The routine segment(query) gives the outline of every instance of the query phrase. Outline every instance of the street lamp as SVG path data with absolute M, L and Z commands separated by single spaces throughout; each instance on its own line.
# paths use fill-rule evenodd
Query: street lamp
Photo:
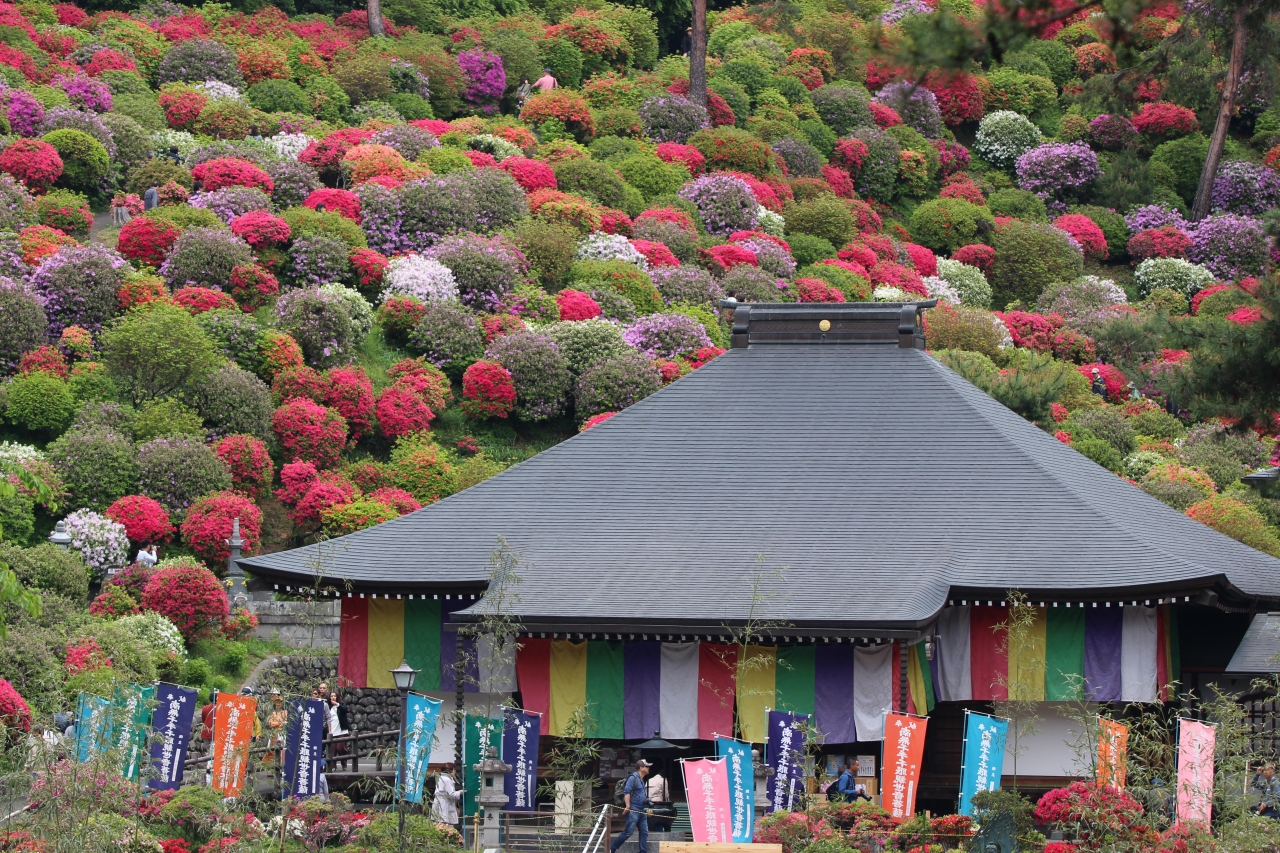
M 406 764 L 405 758 L 408 702 L 408 696 L 413 686 L 418 670 L 409 666 L 406 659 L 402 659 L 401 665 L 389 671 L 397 688 L 402 696 L 402 706 L 399 749 L 398 750 L 398 777 L 397 792 L 398 834 L 399 850 L 403 853 L 404 847 L 405 814 L 404 803 Z

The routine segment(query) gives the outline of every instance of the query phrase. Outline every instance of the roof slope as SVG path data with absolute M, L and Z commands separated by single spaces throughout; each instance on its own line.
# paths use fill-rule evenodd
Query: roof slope
M 580 624 L 718 625 L 753 615 L 803 625 L 915 625 L 933 616 L 954 589 L 1140 594 L 1225 581 L 1246 595 L 1280 599 L 1280 562 L 1185 517 L 1108 472 L 1012 412 L 917 348 L 808 344 L 757 345 L 735 349 L 612 418 L 468 490 L 394 521 L 330 542 L 327 576 L 383 589 L 421 589 L 487 579 L 489 555 L 502 535 L 526 565 L 519 609 L 528 623 L 559 620 Z M 314 546 L 241 561 L 249 571 L 311 577 L 317 572 Z M 755 595 L 751 581 L 765 569 Z

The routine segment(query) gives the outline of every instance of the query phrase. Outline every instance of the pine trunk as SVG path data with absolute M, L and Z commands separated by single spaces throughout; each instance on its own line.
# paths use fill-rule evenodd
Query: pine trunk
M 370 36 L 377 37 L 385 36 L 385 32 L 383 24 L 383 18 L 381 10 L 381 0 L 368 0 L 367 7 Z
M 693 0 L 692 44 L 690 54 L 689 100 L 705 108 L 707 104 L 706 75 L 707 32 L 706 23 L 706 0 Z
M 1243 72 L 1246 38 L 1246 19 L 1247 5 L 1242 5 L 1236 9 L 1231 52 L 1220 103 L 1220 107 L 1191 212 L 1191 221 L 1199 221 L 1208 215 L 1211 206 L 1213 186 L 1224 148 L 1231 118 L 1234 112 L 1239 81 Z

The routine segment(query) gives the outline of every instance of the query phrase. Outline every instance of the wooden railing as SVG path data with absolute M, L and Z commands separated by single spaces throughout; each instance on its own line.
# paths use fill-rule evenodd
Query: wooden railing
M 352 733 L 324 740 L 324 754 L 328 767 L 327 773 L 332 776 L 335 772 L 356 775 L 362 774 L 359 761 L 372 759 L 373 767 L 362 772 L 367 773 L 394 772 L 395 759 L 394 755 L 399 736 L 399 729 L 362 733 Z M 212 755 L 207 752 L 200 755 L 187 757 L 183 766 L 188 769 L 195 768 L 209 761 Z M 252 746 L 249 751 L 250 758 L 260 758 L 270 752 L 278 751 L 282 746 Z M 346 763 L 345 769 L 335 771 L 334 762 Z M 384 760 L 387 756 L 391 759 L 388 768 L 384 769 Z M 345 746 L 345 752 L 340 754 L 337 750 L 339 745 Z

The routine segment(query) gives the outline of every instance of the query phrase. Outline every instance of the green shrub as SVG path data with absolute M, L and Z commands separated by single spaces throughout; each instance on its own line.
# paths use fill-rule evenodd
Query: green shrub
M 759 177 L 764 177 L 776 171 L 774 154 L 770 146 L 752 133 L 732 127 L 722 126 L 700 130 L 691 137 L 688 144 L 693 145 L 707 160 L 707 171 L 722 170 L 740 171 Z
M 133 434 L 136 442 L 142 443 L 161 436 L 172 435 L 185 435 L 204 436 L 203 421 L 197 412 L 175 399 L 159 399 L 149 401 L 143 404 L 133 421 Z
M 625 194 L 623 181 L 616 171 L 607 164 L 588 158 L 580 158 L 555 164 L 554 169 L 559 189 L 564 192 L 583 195 L 611 208 L 621 208 L 624 203 Z
M 134 311 L 113 324 L 103 337 L 103 359 L 116 382 L 137 403 L 147 400 L 174 396 L 210 373 L 220 361 L 213 343 L 187 311 L 175 305 L 154 304 L 145 310 Z
M 557 37 L 540 42 L 542 57 L 546 67 L 550 68 L 553 74 L 562 86 L 570 88 L 578 88 L 581 84 L 583 72 L 584 58 L 582 51 L 567 38 Z
M 623 261 L 580 260 L 572 264 L 569 277 L 577 289 L 590 292 L 602 285 L 624 296 L 640 313 L 647 314 L 663 310 L 663 303 L 651 278 L 634 264 Z
M 1142 412 L 1132 418 L 1130 422 L 1134 432 L 1138 435 L 1159 439 L 1171 440 L 1181 438 L 1186 435 L 1186 428 L 1178 418 L 1161 409 L 1150 409 Z
M 1001 307 L 1018 299 L 1027 304 L 1033 304 L 1045 287 L 1055 282 L 1073 280 L 1083 273 L 1083 257 L 1080 249 L 1061 232 L 1047 224 L 1022 222 L 1015 220 L 995 230 L 992 243 L 997 255 L 988 276 L 993 290 L 993 304 Z
M 290 227 L 292 240 L 322 234 L 337 237 L 343 241 L 351 251 L 360 248 L 367 248 L 367 239 L 359 224 L 334 211 L 318 211 L 302 206 L 287 208 L 280 215 Z
M 1075 75 L 1075 64 L 1073 52 L 1060 41 L 1050 40 L 1033 39 L 1022 49 L 1026 53 L 1031 54 L 1042 61 L 1049 71 L 1048 76 L 1054 84 L 1060 87 L 1070 80 Z
M 914 241 L 935 251 L 949 254 L 961 246 L 988 242 L 990 233 L 994 227 L 993 215 L 987 209 L 960 198 L 936 198 L 920 204 L 912 214 L 910 224 L 911 235 Z
M 158 187 L 173 181 L 189 190 L 193 187 L 193 179 L 189 169 L 166 158 L 153 158 L 137 167 L 130 173 L 126 187 L 128 192 L 140 195 L 152 187 Z
M 1085 215 L 1101 228 L 1106 238 L 1109 259 L 1113 261 L 1123 260 L 1128 254 L 1127 249 L 1128 241 L 1131 235 L 1122 215 L 1111 209 L 1095 205 L 1072 205 L 1069 213 Z
M 851 240 L 856 226 L 852 215 L 843 201 L 833 196 L 823 196 L 787 206 L 784 213 L 785 217 L 787 234 L 806 234 L 823 239 L 835 247 L 843 246 Z
M 151 131 L 146 129 L 130 116 L 113 113 L 107 113 L 100 118 L 111 133 L 116 152 L 113 165 L 119 169 L 122 174 L 126 174 L 149 159 L 154 152 L 154 144 Z
M 931 350 L 935 358 L 960 376 L 985 391 L 998 379 L 999 369 L 989 357 L 979 352 L 951 349 Z
M 626 181 L 640 191 L 646 201 L 664 195 L 676 193 L 691 178 L 688 170 L 679 164 L 665 162 L 653 155 L 640 154 L 618 162 L 616 167 Z
M 112 112 L 131 118 L 145 130 L 153 132 L 165 130 L 167 126 L 164 111 L 159 107 L 158 103 L 152 94 L 134 94 L 114 95 Z
M 1011 355 L 1011 367 L 1004 370 L 988 389 L 991 396 L 1023 417 L 1034 422 L 1043 424 L 1050 423 L 1051 404 L 1061 401 L 1069 390 L 1069 376 L 1076 373 L 1074 365 L 1055 361 L 1051 356 L 1026 350 L 1015 350 Z M 1119 467 L 1119 455 L 1117 454 L 1115 467 Z
M 138 476 L 135 447 L 130 439 L 105 427 L 91 427 L 83 430 L 70 430 L 49 445 L 47 452 L 49 460 L 67 487 L 71 506 L 88 508 L 101 512 L 117 499 L 136 491 Z
M 1176 192 L 1181 199 L 1190 205 L 1193 201 L 1208 150 L 1210 140 L 1202 134 L 1196 133 L 1162 143 L 1155 148 L 1149 160 L 1154 175 L 1156 167 L 1161 166 L 1168 170 L 1169 180 L 1168 188 Z
M 25 699 L 34 712 L 50 714 L 65 708 L 61 687 L 65 678 L 62 657 L 65 653 L 66 638 L 63 631 L 29 623 L 8 625 L 6 641 L 0 644 L 0 671 L 5 672 L 4 676 Z M 82 598 L 76 605 L 80 608 L 84 607 Z
M 833 243 L 825 238 L 805 233 L 789 234 L 787 240 L 791 248 L 793 257 L 798 267 L 807 266 L 821 260 L 836 257 L 837 249 Z
M 350 98 L 334 78 L 326 74 L 320 74 L 310 79 L 303 88 L 308 107 L 307 111 L 317 119 L 332 124 L 341 123 L 344 115 L 352 103 Z
M 384 100 L 393 90 L 390 74 L 390 60 L 382 56 L 368 55 L 336 65 L 332 76 L 334 80 L 347 96 L 352 105 Z
M 1133 428 L 1120 410 L 1112 407 L 1103 406 L 1076 412 L 1066 423 L 1063 428 L 1074 435 L 1073 427 L 1079 427 L 1108 442 L 1121 456 L 1126 456 L 1134 452 L 1137 445 Z
M 868 280 L 854 273 L 836 266 L 823 264 L 812 264 L 798 269 L 796 278 L 814 278 L 821 279 L 839 290 L 845 297 L 847 301 L 865 301 L 871 298 L 872 287 Z
M 861 127 L 874 126 L 874 121 L 870 109 L 870 95 L 863 87 L 845 83 L 833 83 L 815 89 L 811 94 L 812 103 L 819 117 L 833 132 L 842 137 Z
M 292 81 L 276 79 L 268 79 L 255 84 L 246 91 L 245 96 L 253 108 L 269 113 L 290 112 L 297 113 L 308 113 L 309 105 L 302 88 Z
M 34 372 L 14 378 L 8 385 L 6 415 L 11 423 L 33 432 L 56 433 L 64 429 L 69 422 L 76 404 L 67 383 L 53 375 L 43 372 Z
M 765 89 L 771 87 L 774 77 L 774 71 L 762 63 L 751 59 L 731 59 L 722 65 L 716 72 L 716 76 L 722 76 L 740 85 L 753 100 Z
M 411 121 L 434 118 L 434 111 L 429 101 L 417 94 L 409 92 L 395 92 L 387 97 L 387 102 L 402 117 L 407 121 Z
M 1087 430 L 1082 429 L 1072 433 L 1071 447 L 1083 455 L 1110 471 L 1119 472 L 1123 466 L 1123 459 L 1114 446 L 1105 440 L 1094 435 Z
M 97 139 L 82 131 L 65 128 L 46 133 L 42 140 L 55 148 L 63 161 L 64 167 L 62 175 L 56 184 L 77 191 L 91 192 L 97 190 L 100 182 L 110 173 L 110 162 L 107 150 Z
M 182 677 L 184 685 L 191 687 L 202 687 L 208 684 L 212 674 L 212 668 L 207 660 L 197 657 L 192 657 L 184 664 Z
M 1225 317 L 1237 308 L 1244 305 L 1253 305 L 1257 301 L 1246 292 L 1237 288 L 1231 288 L 1213 293 L 1202 299 L 1196 316 L 1215 317 Z
M 143 218 L 152 219 L 168 223 L 180 229 L 185 230 L 193 228 L 226 228 L 224 224 L 213 211 L 202 208 L 197 208 L 186 205 L 167 205 L 154 208 L 144 213 Z
M 708 81 L 708 90 L 721 96 L 726 102 L 734 114 L 737 126 L 744 126 L 747 118 L 750 114 L 751 101 L 745 89 L 730 78 L 721 76 L 722 77 L 714 77 Z
M 35 504 L 33 498 L 21 491 L 13 490 L 6 493 L 0 493 L 0 538 L 18 545 L 28 545 L 34 533 L 35 515 Z
M 566 226 L 535 219 L 522 221 L 513 231 L 513 238 L 521 250 L 533 273 L 546 290 L 553 292 L 563 288 L 567 282 L 580 236 L 576 229 Z
M 23 585 L 57 595 L 82 605 L 87 599 L 90 576 L 90 572 L 79 552 L 71 549 L 63 550 L 49 543 L 40 544 L 30 548 L 20 548 L 8 543 L 0 543 L 0 562 L 6 563 Z
M 271 438 L 271 418 L 274 409 L 269 388 L 254 374 L 233 364 L 224 364 L 205 377 L 191 395 L 192 400 L 208 428 L 218 435 L 239 434 L 253 435 L 265 441 Z
M 1015 188 L 1006 188 L 991 193 L 987 200 L 987 208 L 993 216 L 1003 216 L 1038 222 L 1048 222 L 1046 203 L 1032 192 Z
M 224 674 L 238 678 L 244 676 L 248 657 L 248 648 L 244 643 L 234 641 L 227 644 L 221 656 L 220 667 Z
M 628 350 L 619 327 L 606 320 L 591 320 L 553 323 L 539 330 L 557 343 L 572 372 L 577 376 L 591 366 Z
M 642 147 L 637 141 L 613 135 L 598 135 L 590 144 L 588 148 L 593 158 L 602 161 L 621 161 L 644 152 Z
M 1004 361 L 1001 346 L 1008 334 L 1002 322 L 986 310 L 964 306 L 951 306 L 945 303 L 941 303 L 936 307 L 926 312 L 925 319 L 926 342 L 931 350 L 951 349 L 981 353 L 994 360 Z

